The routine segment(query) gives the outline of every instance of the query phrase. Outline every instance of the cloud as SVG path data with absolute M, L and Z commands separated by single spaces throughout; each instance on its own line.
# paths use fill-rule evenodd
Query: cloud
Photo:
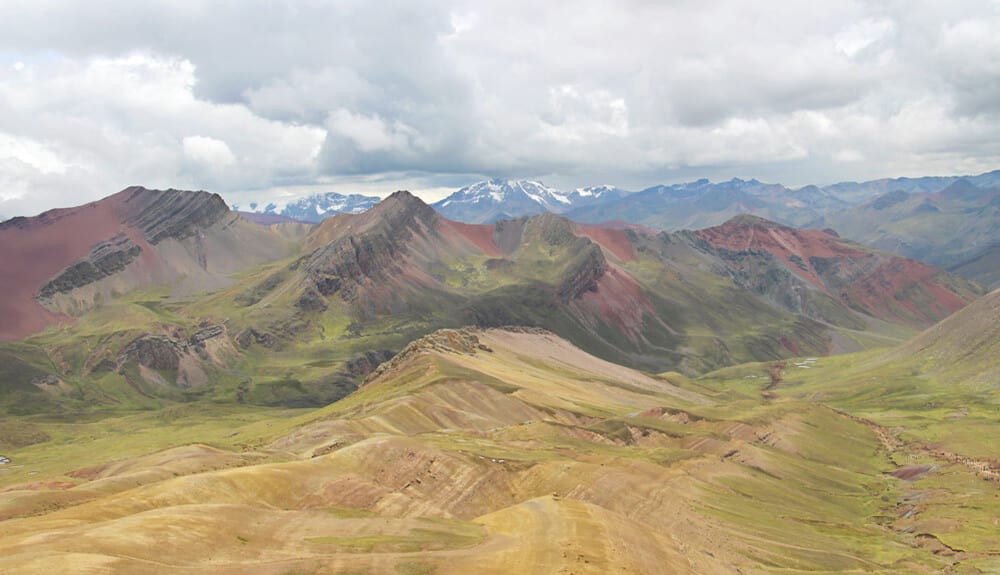
M 6 161 L 8 186 L 0 206 L 0 213 L 13 216 L 56 206 L 78 204 L 101 197 L 133 184 L 161 187 L 209 188 L 224 192 L 242 189 L 268 187 L 281 180 L 314 178 L 317 157 L 326 133 L 319 127 L 278 122 L 257 116 L 246 105 L 214 103 L 195 97 L 196 68 L 189 60 L 145 54 L 131 54 L 113 58 L 91 58 L 82 63 L 65 57 L 31 63 L 15 75 L 0 76 L 0 108 L 10 112 L 0 115 L 0 161 Z M 54 205 L 53 194 L 60 198 Z
M 196 135 L 184 137 L 182 143 L 184 155 L 194 161 L 210 167 L 223 168 L 233 165 L 237 160 L 227 143 L 214 138 Z
M 367 152 L 389 151 L 404 154 L 413 152 L 412 142 L 419 139 L 419 135 L 415 129 L 398 120 L 389 126 L 379 115 L 356 114 L 344 109 L 338 109 L 331 113 L 326 122 L 329 133 L 341 136 L 351 141 L 358 151 Z
M 854 2 L 805 3 L 794 0 L 677 2 L 586 0 L 575 2 L 424 0 L 301 2 L 257 0 L 123 2 L 114 0 L 12 0 L 0 27 L 0 161 L 6 167 L 0 213 L 7 215 L 93 199 L 131 184 L 214 189 L 234 198 L 337 181 L 361 185 L 359 178 L 393 179 L 434 189 L 484 176 L 532 176 L 571 186 L 610 181 L 634 187 L 695 176 L 754 176 L 796 183 L 995 168 L 1000 160 L 1000 16 L 995 3 L 977 1 L 890 3 Z

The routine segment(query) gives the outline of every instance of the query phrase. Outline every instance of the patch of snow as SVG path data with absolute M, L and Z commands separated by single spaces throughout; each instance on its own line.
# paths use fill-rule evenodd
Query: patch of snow
M 525 195 L 526 195 L 531 199 L 537 203 L 538 203 L 544 206 L 546 203 L 542 198 L 541 196 L 525 191 L 524 190 Z
M 571 200 L 563 194 L 554 190 L 550 189 L 551 197 L 557 201 L 568 205 L 572 204 Z

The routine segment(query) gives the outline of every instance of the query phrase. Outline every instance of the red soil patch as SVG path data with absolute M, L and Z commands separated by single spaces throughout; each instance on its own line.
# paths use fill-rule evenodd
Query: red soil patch
M 855 281 L 845 294 L 854 304 L 879 317 L 894 317 L 900 315 L 890 307 L 889 302 L 918 319 L 934 322 L 966 306 L 969 301 L 933 280 L 941 271 L 928 265 L 901 257 L 896 256 L 879 265 L 876 269 Z M 913 293 L 923 291 L 928 297 L 923 309 L 910 298 L 896 297 L 905 292 Z
M 658 418 L 664 415 L 665 411 L 664 407 L 655 407 L 646 410 L 640 413 L 640 417 L 647 418 Z
M 148 208 L 158 195 L 142 188 L 132 187 L 98 201 L 76 207 L 51 210 L 30 218 L 16 218 L 0 225 L 0 267 L 4 272 L 0 277 L 0 319 L 0 340 L 12 340 L 22 338 L 58 323 L 72 323 L 74 318 L 46 310 L 34 298 L 43 285 L 64 269 L 86 257 L 95 245 L 124 232 L 141 250 L 139 258 L 144 270 L 150 278 L 160 265 L 153 250 L 141 231 L 123 222 Z
M 794 354 L 798 355 L 798 351 L 797 344 L 787 336 L 783 335 L 778 338 L 779 343 L 788 350 Z
M 72 471 L 66 474 L 69 477 L 91 481 L 96 479 L 105 471 L 109 468 L 109 464 L 103 464 L 101 465 L 93 466 Z
M 110 238 L 121 230 L 125 210 L 123 204 L 125 191 L 100 201 L 74 208 L 52 210 L 35 217 L 9 221 L 0 227 L 0 269 L 5 270 L 0 276 L 0 317 L 4 318 L 0 326 L 0 341 L 20 338 L 62 321 L 73 321 L 69 317 L 50 312 L 37 303 L 34 298 L 40 288 L 60 271 L 88 254 L 93 245 Z
M 631 339 L 637 340 L 641 331 L 645 314 L 652 313 L 652 307 L 643 293 L 641 286 L 627 273 L 613 265 L 609 265 L 608 269 L 597 281 L 597 290 L 585 292 L 578 300 L 589 315 L 595 315 L 607 324 L 614 326 Z
M 779 259 L 792 271 L 826 293 L 826 287 L 816 274 L 810 262 L 810 257 L 829 258 L 858 258 L 868 256 L 869 253 L 845 244 L 835 235 L 819 230 L 801 230 L 779 225 L 765 220 L 749 221 L 745 218 L 736 218 L 716 227 L 695 231 L 695 235 L 715 247 L 740 252 L 756 250 L 769 252 Z M 796 256 L 805 269 L 791 259 Z
M 450 230 L 469 243 L 475 246 L 480 250 L 488 255 L 496 257 L 501 255 L 500 250 L 494 241 L 495 224 L 471 224 L 447 220 L 442 220 L 441 231 L 444 235 L 445 230 Z
M 752 217 L 737 217 L 723 225 L 694 232 L 696 236 L 716 247 L 738 252 L 765 251 L 777 258 L 791 271 L 832 297 L 881 319 L 900 320 L 921 325 L 935 322 L 964 307 L 976 294 L 956 293 L 936 280 L 940 270 L 919 262 L 896 256 L 886 257 L 875 252 L 865 251 L 843 242 L 834 233 L 816 230 L 799 230 Z M 850 286 L 838 294 L 830 293 L 810 262 L 812 257 L 857 262 L 858 271 L 866 268 L 871 270 L 850 282 Z
M 21 491 L 63 490 L 70 489 L 77 485 L 72 482 L 48 480 L 9 486 L 0 490 L 0 492 Z
M 590 239 L 612 254 L 621 261 L 625 262 L 634 260 L 635 258 L 632 246 L 622 229 L 616 229 L 605 227 L 587 225 L 585 226 L 577 226 L 577 233 L 582 235 Z
M 918 479 L 933 469 L 933 465 L 927 465 L 910 464 L 899 467 L 890 474 L 899 479 L 909 481 L 913 481 Z

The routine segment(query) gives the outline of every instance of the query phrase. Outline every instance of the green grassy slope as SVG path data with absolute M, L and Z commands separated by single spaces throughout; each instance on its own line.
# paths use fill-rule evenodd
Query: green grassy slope
M 297 573 L 506 573 L 514 571 L 604 573 L 887 573 L 990 572 L 996 569 L 995 484 L 980 479 L 969 462 L 944 460 L 943 452 L 986 453 L 991 447 L 980 433 L 990 430 L 989 407 L 966 403 L 966 414 L 909 405 L 905 388 L 888 399 L 856 390 L 879 360 L 876 353 L 732 367 L 695 380 L 672 373 L 655 378 L 590 356 L 543 330 L 441 331 L 410 345 L 357 392 L 323 409 L 294 412 L 245 407 L 220 409 L 185 406 L 143 415 L 73 423 L 36 417 L 19 419 L 39 434 L 32 445 L 5 447 L 17 467 L 0 470 L 2 525 L 0 567 L 11 573 L 31 573 L 44 564 L 85 566 L 93 572 Z M 949 443 L 928 443 L 936 417 L 953 426 Z

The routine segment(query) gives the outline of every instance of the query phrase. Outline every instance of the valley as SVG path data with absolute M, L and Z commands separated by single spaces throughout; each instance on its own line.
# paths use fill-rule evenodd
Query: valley
M 1000 463 L 986 438 L 997 432 L 996 363 L 1000 293 L 931 266 L 843 239 L 830 230 L 800 230 L 746 214 L 702 230 L 671 232 L 577 223 L 551 213 L 474 225 L 448 220 L 411 194 L 400 191 L 362 214 L 339 214 L 318 224 L 248 222 L 202 193 L 129 189 L 110 201 L 4 225 L 44 251 L 70 238 L 64 257 L 37 261 L 38 276 L 25 276 L 19 293 L 35 294 L 27 319 L 1 343 L 0 502 L 0 569 L 9 574 L 53 569 L 95 573 L 730 573 L 987 573 L 1000 568 L 994 520 Z M 177 206 L 177 210 L 133 211 L 116 211 L 122 197 Z M 59 226 L 91 213 L 109 213 L 106 229 Z M 237 258 L 225 250 L 263 241 Z

